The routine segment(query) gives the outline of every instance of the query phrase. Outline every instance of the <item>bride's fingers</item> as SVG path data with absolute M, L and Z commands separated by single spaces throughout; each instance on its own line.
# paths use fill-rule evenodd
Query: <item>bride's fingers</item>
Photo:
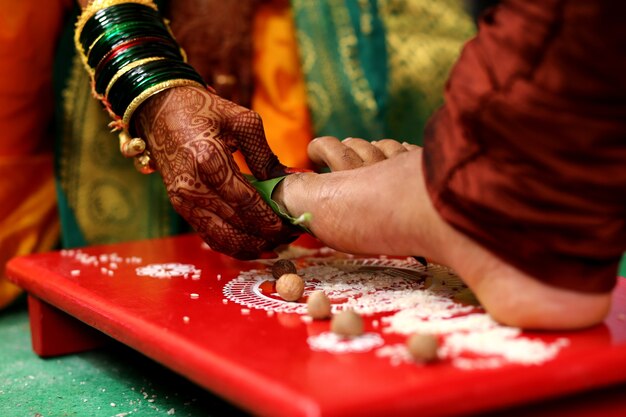
M 308 146 L 308 154 L 310 159 L 318 166 L 327 166 L 333 171 L 349 170 L 363 166 L 363 161 L 359 155 L 351 148 L 347 146 L 334 137 L 328 136 L 314 139 Z

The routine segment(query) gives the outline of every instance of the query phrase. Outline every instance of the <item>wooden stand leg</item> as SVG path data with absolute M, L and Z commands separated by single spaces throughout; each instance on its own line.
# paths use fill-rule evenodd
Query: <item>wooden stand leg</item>
M 29 294 L 28 301 L 29 315 L 33 350 L 41 357 L 52 357 L 91 350 L 102 346 L 107 340 L 106 336 L 101 333 L 53 306 Z

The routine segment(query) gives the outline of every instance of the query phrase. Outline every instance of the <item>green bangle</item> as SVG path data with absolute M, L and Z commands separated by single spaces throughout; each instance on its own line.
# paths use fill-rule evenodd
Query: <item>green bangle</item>
M 191 66 L 182 62 L 169 60 L 159 60 L 146 63 L 132 69 L 121 76 L 111 88 L 107 97 L 113 111 L 118 115 L 124 114 L 130 103 L 144 91 L 151 88 L 155 85 L 173 79 L 187 79 L 192 80 L 199 84 L 203 85 L 204 81 Z
M 134 3 L 127 3 L 114 6 L 98 11 L 85 25 L 80 33 L 79 40 L 85 50 L 93 43 L 100 34 L 105 32 L 109 27 L 120 23 L 134 21 L 146 21 L 158 19 L 162 20 L 159 12 L 147 6 Z
M 111 84 L 113 79 L 121 70 L 134 62 L 148 58 L 155 57 L 161 57 L 172 60 L 177 60 L 182 61 L 183 59 L 179 49 L 171 48 L 169 44 L 156 41 L 150 41 L 145 43 L 134 46 L 125 50 L 105 64 L 101 69 L 97 67 L 94 73 L 95 87 L 96 92 L 101 95 L 107 95 L 107 87 Z
M 85 8 L 76 22 L 74 34 L 74 45 L 81 58 L 81 59 L 87 70 L 91 75 L 91 71 L 87 63 L 86 51 L 80 41 L 83 29 L 87 22 L 98 12 L 120 4 L 134 3 L 141 4 L 158 11 L 156 4 L 151 0 L 91 0 Z
M 111 51 L 118 45 L 123 42 L 136 38 L 158 38 L 176 45 L 175 41 L 163 24 L 161 27 L 154 25 L 148 25 L 143 22 L 131 22 L 120 25 L 105 33 L 94 42 L 89 48 L 86 55 L 87 63 L 90 68 L 95 69 L 100 61 Z

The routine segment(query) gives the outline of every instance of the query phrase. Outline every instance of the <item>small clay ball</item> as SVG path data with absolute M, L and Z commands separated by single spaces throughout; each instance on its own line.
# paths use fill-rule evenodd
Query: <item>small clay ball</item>
M 410 336 L 406 341 L 407 348 L 414 360 L 421 362 L 430 362 L 437 359 L 437 352 L 439 344 L 437 337 L 429 334 L 419 334 L 417 333 Z
M 272 265 L 272 274 L 275 279 L 279 279 L 282 275 L 287 274 L 296 274 L 297 272 L 296 266 L 289 260 L 285 259 L 281 259 L 277 261 Z
M 308 296 L 307 305 L 307 310 L 309 315 L 314 319 L 325 319 L 331 317 L 331 304 L 330 300 L 324 292 L 320 290 L 316 290 Z
M 330 327 L 332 332 L 343 337 L 354 337 L 362 335 L 364 331 L 364 325 L 362 317 L 351 309 L 347 309 L 333 316 Z
M 296 274 L 289 273 L 281 276 L 276 282 L 276 290 L 281 297 L 286 301 L 297 301 L 303 295 L 305 286 L 304 281 L 301 277 Z

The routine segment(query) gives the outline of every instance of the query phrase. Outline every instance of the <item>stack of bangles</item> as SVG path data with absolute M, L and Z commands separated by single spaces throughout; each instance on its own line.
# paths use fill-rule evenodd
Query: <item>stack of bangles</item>
M 150 173 L 155 170 L 144 140 L 133 137 L 131 130 L 133 113 L 148 99 L 158 93 L 170 88 L 182 86 L 195 86 L 206 89 L 207 87 L 202 78 L 186 61 L 185 54 L 175 40 L 166 22 L 162 17 L 153 1 L 149 0 L 94 0 L 85 9 L 77 21 L 74 40 L 76 48 L 91 78 L 92 91 L 95 97 L 101 101 L 114 121 L 108 126 L 120 131 L 120 150 L 126 157 L 135 157 L 135 166 L 141 173 Z

